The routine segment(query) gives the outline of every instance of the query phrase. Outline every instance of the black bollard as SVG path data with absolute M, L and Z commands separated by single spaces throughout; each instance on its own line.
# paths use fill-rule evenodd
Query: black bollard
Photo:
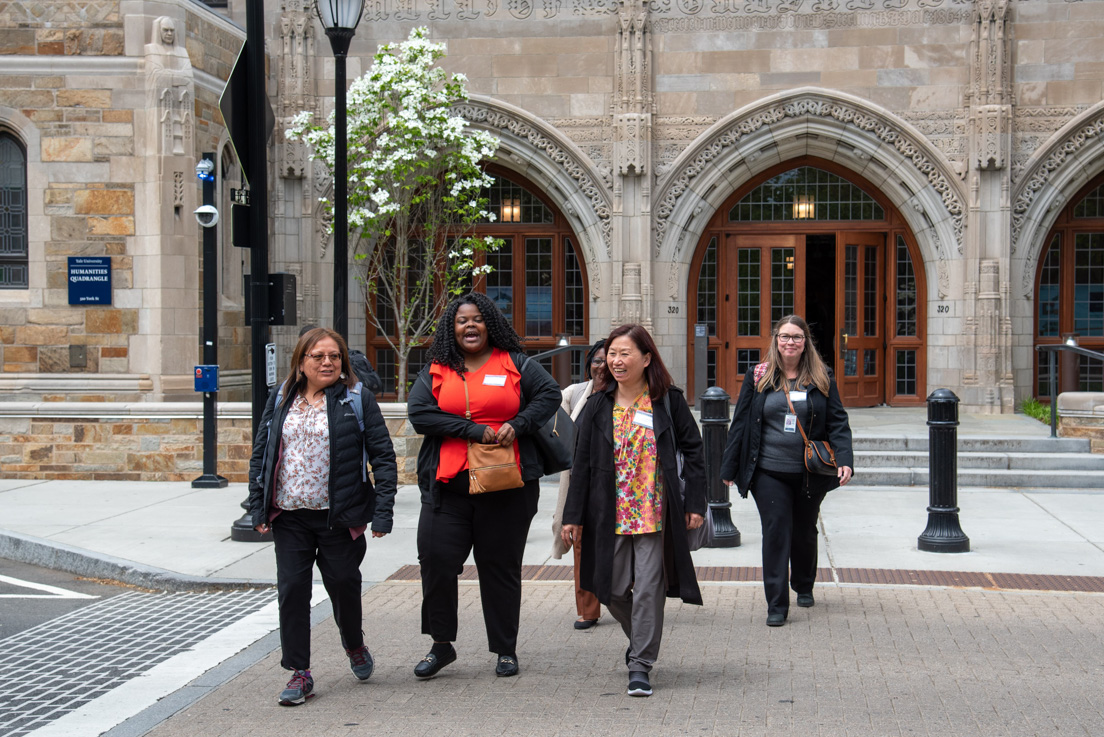
M 937 389 L 927 398 L 929 435 L 929 482 L 930 486 L 927 529 L 918 537 L 918 549 L 923 551 L 948 553 L 969 552 L 970 548 L 969 539 L 961 529 L 957 501 L 957 453 L 958 397 L 948 389 Z
M 729 421 L 730 397 L 721 387 L 713 386 L 706 390 L 699 398 L 707 480 L 708 513 L 712 515 L 715 532 L 714 542 L 708 547 L 719 548 L 740 546 L 742 535 L 731 520 L 729 490 L 720 477 L 720 468 L 726 444 Z

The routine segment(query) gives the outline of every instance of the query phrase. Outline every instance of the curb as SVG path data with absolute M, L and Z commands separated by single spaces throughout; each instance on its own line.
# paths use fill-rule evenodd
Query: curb
M 220 579 L 182 574 L 120 558 L 91 552 L 74 546 L 0 529 L 0 557 L 19 562 L 67 572 L 87 577 L 113 580 L 126 584 L 150 589 L 177 592 L 251 589 L 276 587 L 276 581 L 260 579 Z

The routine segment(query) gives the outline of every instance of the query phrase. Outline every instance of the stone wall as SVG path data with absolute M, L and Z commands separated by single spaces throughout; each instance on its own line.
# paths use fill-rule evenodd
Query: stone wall
M 1096 392 L 1065 392 L 1058 396 L 1058 415 L 1059 419 L 1058 432 L 1059 437 L 1077 437 L 1090 439 L 1092 453 L 1104 453 L 1104 393 Z
M 191 481 L 203 473 L 202 403 L 52 403 L 0 403 L 0 465 L 4 478 L 163 481 Z M 246 482 L 252 446 L 250 407 L 249 403 L 224 403 L 219 406 L 217 453 L 217 472 L 232 482 Z M 401 404 L 383 404 L 382 408 L 397 454 L 400 483 L 416 483 L 416 458 L 422 439 L 413 432 L 406 417 L 406 406 Z

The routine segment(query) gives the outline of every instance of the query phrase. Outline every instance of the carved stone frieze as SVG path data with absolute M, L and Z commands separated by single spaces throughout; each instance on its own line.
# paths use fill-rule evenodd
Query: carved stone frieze
M 860 131 L 866 136 L 873 136 L 881 143 L 890 146 L 924 177 L 942 202 L 951 220 L 956 239 L 961 243 L 965 220 L 965 207 L 957 186 L 944 175 L 942 167 L 926 155 L 922 141 L 915 140 L 892 122 L 870 112 L 859 109 L 844 101 L 808 95 L 778 103 L 748 117 L 734 121 L 698 147 L 700 152 L 673 174 L 674 179 L 667 187 L 663 197 L 656 207 L 654 224 L 657 255 L 666 235 L 669 219 L 678 201 L 687 190 L 692 181 L 744 138 L 767 126 L 773 126 L 789 119 L 817 117 L 831 119 Z
M 303 111 L 317 112 L 313 63 L 315 56 L 315 16 L 311 0 L 283 0 L 279 22 L 280 41 L 278 63 L 279 113 L 280 119 L 277 126 L 278 156 L 277 174 L 285 178 L 301 178 L 306 175 L 308 155 L 306 144 L 300 141 L 287 141 L 282 134 L 291 124 L 291 118 Z
M 649 25 L 649 3 L 645 0 L 622 0 L 618 13 L 618 30 L 615 51 L 615 86 L 613 98 L 613 155 L 616 174 L 623 177 L 647 175 L 650 169 L 653 96 L 651 75 L 652 53 Z M 620 183 L 615 178 L 614 189 L 616 195 Z
M 970 48 L 970 84 L 966 93 L 966 100 L 970 122 L 969 132 L 971 156 L 970 166 L 979 170 L 1000 170 L 1006 168 L 1011 158 L 1012 102 L 1011 71 L 1011 39 L 1007 31 L 1009 9 L 1008 0 L 978 0 L 976 4 Z
M 1048 182 L 1054 173 L 1071 160 L 1076 159 L 1083 155 L 1083 150 L 1086 145 L 1098 142 L 1104 132 L 1104 107 L 1087 120 L 1070 131 L 1061 139 L 1048 145 L 1049 155 L 1026 172 L 1027 178 L 1016 195 L 1012 209 L 1012 225 L 1011 252 L 1015 253 L 1024 234 L 1023 230 L 1028 213 L 1038 194 Z M 1033 272 L 1025 268 L 1025 295 L 1029 295 L 1033 288 Z M 1027 272 L 1031 272 L 1031 284 L 1028 284 Z
M 1014 109 L 1012 127 L 1012 182 L 1019 182 L 1023 174 L 1023 168 L 1043 143 L 1076 116 L 1086 110 L 1086 105 L 1061 107 L 1018 107 Z
M 612 238 L 611 208 L 600 182 L 596 182 L 588 172 L 589 167 L 572 152 L 564 148 L 543 133 L 529 121 L 499 109 L 493 109 L 475 102 L 468 102 L 455 108 L 460 115 L 470 122 L 507 132 L 525 141 L 531 149 L 542 154 L 554 163 L 571 179 L 575 182 L 581 194 L 588 200 L 594 215 L 600 225 L 604 250 L 608 257 L 612 252 Z

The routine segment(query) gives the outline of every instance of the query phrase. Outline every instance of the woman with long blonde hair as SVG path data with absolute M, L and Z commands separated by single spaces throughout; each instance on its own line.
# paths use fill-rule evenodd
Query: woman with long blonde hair
M 766 360 L 747 372 L 737 401 L 720 472 L 725 484 L 736 485 L 742 498 L 751 493 L 761 514 L 763 575 L 768 608 L 767 626 L 781 626 L 788 620 L 790 587 L 796 592 L 798 607 L 814 606 L 813 588 L 817 569 L 817 522 L 820 506 L 827 492 L 850 481 L 853 471 L 852 438 L 848 420 L 835 383 L 814 345 L 807 323 L 798 315 L 787 315 L 774 324 Z M 838 466 L 835 475 L 812 474 L 805 468 L 805 438 L 829 441 Z

